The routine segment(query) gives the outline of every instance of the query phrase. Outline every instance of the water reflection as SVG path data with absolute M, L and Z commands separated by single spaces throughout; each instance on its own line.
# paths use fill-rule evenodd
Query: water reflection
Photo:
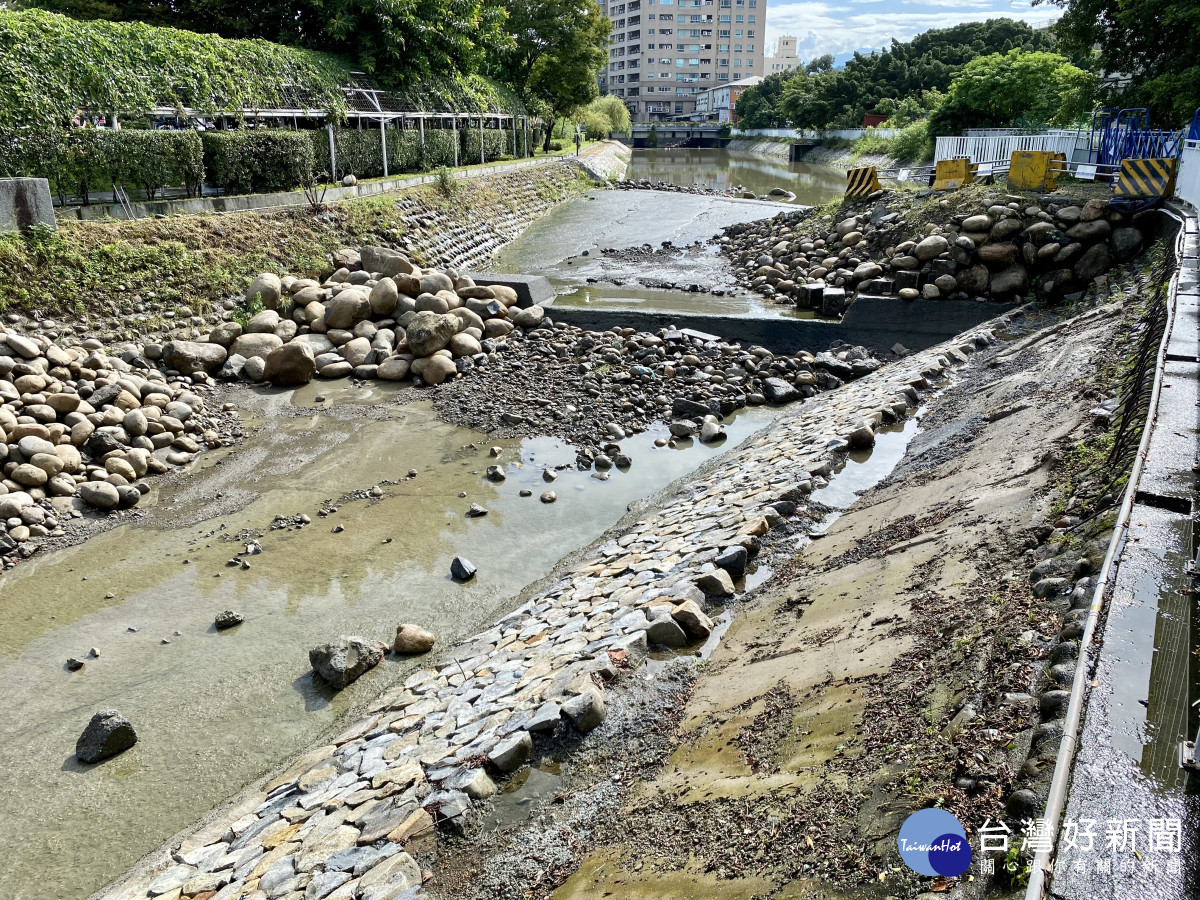
M 657 149 L 634 151 L 627 174 L 628 179 L 662 181 L 685 186 L 696 185 L 718 190 L 746 189 L 760 196 L 777 187 L 790 191 L 796 195 L 794 203 L 802 205 L 819 205 L 843 195 L 845 190 L 845 171 L 840 168 L 789 161 L 745 151 L 732 151 L 713 149 Z

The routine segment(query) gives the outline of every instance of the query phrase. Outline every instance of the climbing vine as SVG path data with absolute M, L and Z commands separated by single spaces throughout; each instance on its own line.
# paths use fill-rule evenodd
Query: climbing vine
M 347 64 L 337 56 L 286 47 L 261 40 L 232 40 L 135 22 L 81 21 L 39 10 L 0 11 L 0 131 L 66 125 L 80 108 L 132 116 L 160 107 L 239 115 L 243 110 L 298 106 L 316 111 L 341 111 L 345 104 L 340 86 L 350 78 Z

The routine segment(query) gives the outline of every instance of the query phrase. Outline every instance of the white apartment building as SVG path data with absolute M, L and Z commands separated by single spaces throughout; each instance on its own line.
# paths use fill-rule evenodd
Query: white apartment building
M 688 118 L 696 114 L 696 96 L 703 90 L 763 74 L 766 0 L 610 0 L 606 10 L 613 24 L 608 68 L 599 78 L 601 91 L 624 99 L 635 122 L 658 121 Z
M 779 72 L 791 71 L 800 67 L 801 63 L 797 55 L 797 40 L 795 36 L 785 35 L 779 38 L 773 55 L 764 58 L 764 70 L 762 74 L 767 75 Z

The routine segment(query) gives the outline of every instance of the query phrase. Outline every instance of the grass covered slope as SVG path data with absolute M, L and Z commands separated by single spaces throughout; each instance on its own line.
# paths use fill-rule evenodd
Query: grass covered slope
M 173 216 L 163 219 L 62 222 L 58 230 L 36 229 L 26 235 L 0 234 L 0 278 L 7 288 L 0 296 L 0 311 L 45 318 L 79 317 L 82 329 L 100 317 L 127 327 L 130 315 L 156 318 L 169 311 L 177 318 L 205 314 L 230 295 L 240 295 L 254 274 L 265 270 L 321 278 L 331 272 L 330 253 L 340 247 L 370 244 L 394 245 L 407 231 L 406 219 L 415 211 L 439 211 L 454 221 L 484 223 L 517 207 L 518 199 L 502 174 L 467 182 L 448 176 L 440 182 L 401 192 L 337 203 L 317 215 L 306 207 L 257 212 Z M 579 168 L 569 163 L 554 163 L 533 173 L 520 172 L 521 182 L 532 182 L 540 199 L 552 204 L 586 188 L 589 183 Z M 421 245 L 417 240 L 413 255 L 421 260 Z

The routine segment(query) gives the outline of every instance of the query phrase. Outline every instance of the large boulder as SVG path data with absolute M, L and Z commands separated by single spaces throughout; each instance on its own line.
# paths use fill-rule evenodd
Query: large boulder
M 356 287 L 344 290 L 325 304 L 324 322 L 329 330 L 337 329 L 350 330 L 356 324 L 371 317 L 372 310 L 368 292 L 364 289 Z
M 102 710 L 95 714 L 77 741 L 76 756 L 80 762 L 89 764 L 96 763 L 116 755 L 134 746 L 138 739 L 133 726 L 117 710 Z
M 377 665 L 383 658 L 385 646 L 362 637 L 343 635 L 328 643 L 309 650 L 309 661 L 315 673 L 331 686 L 340 690 Z
M 410 274 L 414 271 L 411 262 L 400 252 L 392 249 L 375 246 L 361 247 L 359 252 L 362 268 L 368 272 L 381 274 L 388 277 L 393 277 L 400 274 Z
M 1074 265 L 1074 273 L 1079 280 L 1086 282 L 1108 271 L 1112 262 L 1111 255 L 1107 243 L 1098 243 L 1087 249 Z
M 980 247 L 977 252 L 978 258 L 985 263 L 996 265 L 1002 265 L 1012 263 L 1016 258 L 1018 248 L 1013 243 L 991 243 Z
M 225 322 L 216 326 L 209 334 L 209 342 L 218 344 L 223 347 L 228 348 L 236 338 L 240 337 L 243 332 L 243 328 L 241 324 L 237 322 Z
M 198 372 L 210 373 L 219 369 L 228 356 L 227 350 L 219 344 L 206 342 L 184 341 L 168 341 L 163 348 L 163 360 L 168 368 L 177 370 L 184 375 L 192 375 Z
M 393 644 L 393 651 L 398 654 L 417 654 L 429 652 L 434 646 L 436 638 L 432 632 L 413 624 L 403 624 L 398 627 Z
M 436 294 L 440 291 L 454 292 L 454 284 L 448 275 L 440 272 L 431 271 L 422 275 L 420 279 L 420 288 L 423 293 Z
M 957 288 L 969 294 L 976 295 L 982 295 L 987 291 L 989 284 L 989 272 L 986 266 L 982 264 L 975 264 L 959 272 L 956 279 Z
M 373 314 L 383 316 L 391 315 L 398 305 L 399 293 L 395 281 L 389 277 L 384 277 L 372 288 L 369 298 L 370 304 Z
M 514 326 L 528 330 L 535 328 L 543 321 L 545 315 L 545 311 L 543 307 L 536 305 L 520 310 L 513 319 Z
M 1018 264 L 1014 264 L 992 275 L 990 283 L 990 289 L 993 296 L 1002 297 L 1018 293 L 1025 290 L 1028 282 L 1028 277 L 1025 268 Z
M 948 251 L 950 247 L 949 242 L 943 237 L 939 235 L 930 235 L 917 244 L 913 252 L 917 259 L 922 262 L 931 260 Z
M 315 355 L 310 344 L 295 340 L 270 352 L 265 361 L 264 379 L 277 386 L 292 386 L 305 384 L 312 380 L 316 370 Z
M 248 333 L 236 338 L 230 349 L 230 355 L 239 355 L 246 359 L 257 357 L 265 358 L 273 351 L 283 345 L 282 339 L 272 333 Z
M 1112 230 L 1110 224 L 1103 218 L 1090 221 L 1083 221 L 1067 230 L 1066 235 L 1071 241 L 1087 244 L 1106 239 Z
M 427 312 L 418 312 L 405 330 L 407 342 L 412 353 L 418 357 L 427 357 L 446 347 L 450 340 L 458 331 L 460 319 L 452 315 Z
M 272 310 L 277 308 L 282 292 L 282 287 L 280 277 L 272 273 L 261 273 L 253 280 L 247 289 L 245 295 L 245 300 L 248 305 L 252 303 L 257 299 L 265 309 Z
M 1135 227 L 1118 227 L 1113 232 L 1110 239 L 1114 256 L 1120 261 L 1127 261 L 1137 254 L 1143 246 L 1143 237 L 1141 231 Z
M 772 377 L 763 380 L 762 391 L 767 400 L 773 404 L 786 404 L 801 398 L 801 394 L 793 385 L 781 378 Z
M 429 358 L 421 372 L 421 376 L 427 385 L 431 386 L 443 383 L 447 379 L 453 377 L 458 369 L 452 359 L 438 354 Z
M 410 361 L 402 357 L 393 356 L 386 359 L 380 364 L 376 376 L 382 380 L 397 381 L 407 378 L 410 373 Z
M 281 318 L 277 310 L 271 309 L 266 309 L 250 318 L 245 328 L 245 333 L 273 333 L 280 323 Z

